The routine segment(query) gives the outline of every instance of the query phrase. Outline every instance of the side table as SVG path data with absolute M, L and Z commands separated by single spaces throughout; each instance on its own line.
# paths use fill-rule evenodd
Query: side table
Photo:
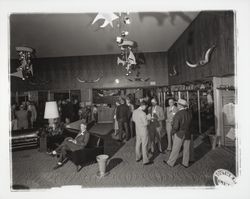
M 42 152 L 47 152 L 47 136 L 41 136 L 39 139 L 39 151 Z

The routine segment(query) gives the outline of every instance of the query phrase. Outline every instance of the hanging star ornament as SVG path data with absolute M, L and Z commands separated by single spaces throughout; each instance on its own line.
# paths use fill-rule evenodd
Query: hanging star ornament
M 111 22 L 115 20 L 120 17 L 118 17 L 118 16 L 113 13 L 98 13 L 94 20 L 93 20 L 92 24 L 93 24 L 100 19 L 104 19 L 105 20 L 104 23 L 99 27 L 103 28 L 107 26 L 109 23 L 113 28 L 113 23 Z

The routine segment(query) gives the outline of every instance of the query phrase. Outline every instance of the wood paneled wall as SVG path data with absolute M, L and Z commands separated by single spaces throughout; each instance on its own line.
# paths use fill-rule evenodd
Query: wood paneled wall
M 49 83 L 42 85 L 33 85 L 14 77 L 11 78 L 11 91 L 22 90 L 41 90 L 80 89 L 82 90 L 90 88 L 99 88 L 132 87 L 143 87 L 150 86 L 150 81 L 155 81 L 157 86 L 168 85 L 167 52 L 160 52 L 158 53 L 145 53 L 145 64 L 141 65 L 141 77 L 144 78 L 150 77 L 150 80 L 146 82 L 138 82 L 136 81 L 132 82 L 126 79 L 126 72 L 123 66 L 117 66 L 117 55 L 109 55 L 87 56 L 72 57 L 50 58 L 44 58 L 34 59 L 33 62 L 34 74 L 42 80 L 48 80 Z M 76 78 L 78 77 L 84 80 L 93 80 L 98 78 L 103 73 L 103 78 L 97 83 L 80 83 Z M 16 60 L 12 60 L 12 70 L 18 66 Z M 116 78 L 120 80 L 119 84 L 114 83 Z
M 168 51 L 168 57 L 169 73 L 173 73 L 173 67 L 175 66 L 178 74 L 175 76 L 169 77 L 169 84 L 181 84 L 187 82 L 197 80 L 201 80 L 210 77 L 215 76 L 219 76 L 234 75 L 234 15 L 233 11 L 205 11 L 200 13 L 197 17 L 184 32 L 173 45 Z M 213 45 L 217 46 L 211 54 L 211 61 L 204 66 L 193 68 L 191 68 L 185 64 L 186 60 L 192 63 L 197 63 L 204 55 L 204 53 Z

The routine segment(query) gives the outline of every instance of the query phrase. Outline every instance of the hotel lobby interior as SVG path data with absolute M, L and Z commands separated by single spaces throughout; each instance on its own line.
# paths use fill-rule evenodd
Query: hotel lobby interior
M 9 19 L 10 27 L 10 100 L 11 122 L 10 139 L 11 189 L 15 191 L 47 189 L 73 185 L 77 185 L 83 188 L 106 187 L 212 187 L 222 182 L 215 175 L 219 168 L 234 177 L 238 176 L 237 146 L 238 142 L 235 132 L 234 106 L 236 102 L 235 69 L 235 48 L 234 44 L 235 30 L 235 13 L 229 9 L 220 11 L 166 12 L 76 13 L 32 14 L 11 14 Z M 116 127 L 117 101 L 128 100 L 136 110 L 142 100 L 147 101 L 150 107 L 152 98 L 156 99 L 164 114 L 164 118 L 160 121 L 162 126 L 160 136 L 161 150 L 157 148 L 149 155 L 152 165 L 136 161 L 135 149 L 137 134 L 135 125 L 131 118 L 129 122 L 129 137 L 117 139 L 117 134 L 124 130 Z M 170 167 L 164 163 L 170 156 L 167 127 L 167 115 L 169 99 L 173 99 L 175 103 L 185 100 L 188 109 L 192 114 L 192 123 L 190 145 L 190 161 L 187 168 L 181 164 L 184 148 L 180 153 L 175 165 Z M 57 169 L 57 158 L 52 153 L 63 141 L 66 137 L 75 137 L 83 120 L 91 137 L 86 147 L 77 154 L 73 153 L 67 157 L 61 166 Z M 26 113 L 26 124 L 19 122 Z M 99 159 L 100 155 L 106 155 L 107 159 Z M 101 163 L 107 168 L 102 173 Z

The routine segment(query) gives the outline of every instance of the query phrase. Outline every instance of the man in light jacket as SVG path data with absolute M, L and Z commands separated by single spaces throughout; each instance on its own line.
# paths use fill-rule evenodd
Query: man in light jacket
M 148 120 L 145 112 L 144 111 L 146 108 L 146 102 L 142 101 L 140 104 L 140 107 L 133 111 L 133 113 L 132 118 L 135 123 L 136 131 L 136 160 L 138 163 L 141 159 L 143 160 L 143 164 L 146 165 L 153 163 L 149 160 L 147 147 L 148 147 L 149 136 L 147 127 L 148 125 Z

